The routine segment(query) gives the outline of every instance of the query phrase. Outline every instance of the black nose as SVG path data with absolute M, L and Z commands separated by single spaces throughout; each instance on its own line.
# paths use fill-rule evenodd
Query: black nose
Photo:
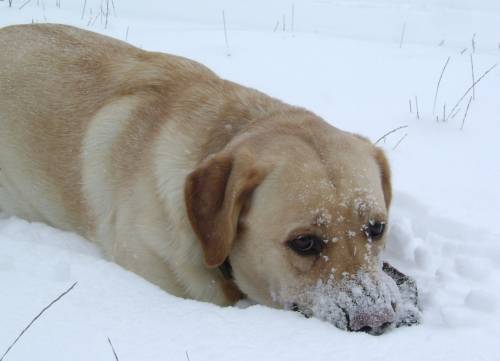
M 390 322 L 386 322 L 384 323 L 378 327 L 365 326 L 356 331 L 360 332 L 364 332 L 373 335 L 380 335 L 384 333 L 389 327 L 390 329 L 391 324 Z
M 365 332 L 372 335 L 380 335 L 387 331 L 394 322 L 395 320 L 395 313 L 391 307 L 387 307 L 379 310 L 355 311 L 353 313 L 349 318 L 349 329 L 352 331 L 361 332 Z

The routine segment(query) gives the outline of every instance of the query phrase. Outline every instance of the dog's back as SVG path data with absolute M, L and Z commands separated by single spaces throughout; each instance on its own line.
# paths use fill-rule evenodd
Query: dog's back
M 156 53 L 145 52 L 120 41 L 67 26 L 46 24 L 42 25 L 26 25 L 7 27 L 0 30 L 0 129 L 0 210 L 32 220 L 44 221 L 62 229 L 79 230 L 82 234 L 89 220 L 82 191 L 82 153 L 86 135 L 92 122 L 99 112 L 116 102 L 131 97 L 142 97 L 142 104 L 153 102 L 161 96 L 164 105 L 177 93 L 191 81 L 215 77 L 208 69 L 187 59 Z M 102 122 L 122 124 L 129 114 L 114 112 L 114 118 Z M 134 100 L 130 99 L 125 104 L 132 104 Z M 90 148 L 100 146 L 91 143 Z M 110 117 L 109 111 L 103 115 Z M 107 172 L 103 164 L 101 170 Z

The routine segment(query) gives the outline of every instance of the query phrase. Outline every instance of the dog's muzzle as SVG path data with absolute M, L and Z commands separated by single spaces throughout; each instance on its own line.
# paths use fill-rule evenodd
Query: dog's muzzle
M 417 289 L 414 281 L 388 264 L 384 263 L 382 272 L 376 280 L 368 274 L 361 273 L 353 277 L 345 278 L 339 282 L 318 283 L 302 302 L 292 304 L 290 308 L 303 314 L 307 317 L 314 316 L 325 320 L 342 329 L 358 332 L 364 332 L 374 335 L 380 335 L 391 328 L 419 323 L 420 314 L 417 303 Z M 311 306 L 304 307 L 305 303 Z

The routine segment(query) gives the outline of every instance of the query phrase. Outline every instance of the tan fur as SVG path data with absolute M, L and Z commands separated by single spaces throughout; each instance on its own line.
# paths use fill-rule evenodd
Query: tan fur
M 257 301 L 271 306 L 286 307 L 285 290 L 300 289 L 329 277 L 334 267 L 336 276 L 343 273 L 354 274 L 363 268 L 378 278 L 378 255 L 385 241 L 381 240 L 367 248 L 367 240 L 361 229 L 371 218 L 386 221 L 391 195 L 389 167 L 383 153 L 366 140 L 333 127 L 309 111 L 288 105 L 254 90 L 223 80 L 203 66 L 190 60 L 170 55 L 146 52 L 114 39 L 63 25 L 30 25 L 2 28 L 0 34 L 0 208 L 5 212 L 79 233 L 100 245 L 109 258 L 176 295 L 214 302 L 222 305 L 234 302 L 244 293 Z M 286 246 L 286 240 L 305 233 L 316 233 L 328 241 L 321 257 L 300 257 Z M 228 257 L 233 267 L 235 283 L 227 283 L 216 268 Z

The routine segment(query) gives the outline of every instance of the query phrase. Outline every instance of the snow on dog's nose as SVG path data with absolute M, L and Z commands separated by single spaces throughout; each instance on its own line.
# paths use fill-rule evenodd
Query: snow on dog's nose
M 343 330 L 368 333 L 372 335 L 380 335 L 392 328 L 403 326 L 411 326 L 420 322 L 420 312 L 417 301 L 418 295 L 415 281 L 392 267 L 388 263 L 384 263 L 383 268 L 380 272 L 359 272 L 354 275 L 345 274 L 339 281 L 332 277 L 325 281 L 321 280 L 311 287 L 294 294 L 286 293 L 281 295 L 282 299 L 295 299 L 293 303 L 288 304 L 286 308 L 302 313 L 305 317 L 316 317 L 324 320 Z
M 318 282 L 310 294 L 310 301 L 312 314 L 331 323 L 340 328 L 345 330 L 366 332 L 375 335 L 380 335 L 396 323 L 398 318 L 398 306 L 401 302 L 399 291 L 394 281 L 382 272 L 375 274 L 364 272 L 360 272 L 355 275 L 347 275 L 339 281 L 332 279 L 327 282 Z

